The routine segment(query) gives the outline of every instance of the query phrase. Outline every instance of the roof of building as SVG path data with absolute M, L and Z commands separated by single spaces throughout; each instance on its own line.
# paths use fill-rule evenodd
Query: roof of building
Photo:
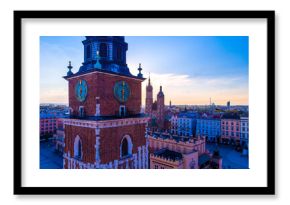
M 152 110 L 157 110 L 157 101 L 155 100 L 152 105 Z
M 65 117 L 65 115 L 61 113 L 40 113 L 40 119 L 47 119 L 56 118 L 60 118 Z
M 224 115 L 223 113 L 222 119 L 240 119 L 240 115 L 237 113 L 225 113 Z
M 63 76 L 64 79 L 69 79 L 73 77 L 79 76 L 81 75 L 90 73 L 98 71 L 97 72 L 112 74 L 113 74 L 117 75 L 131 78 L 136 79 L 142 80 L 142 81 L 146 79 L 147 78 L 139 77 L 135 76 L 129 73 L 130 74 L 126 74 L 118 72 L 112 72 L 114 71 L 100 69 L 92 68 L 92 69 L 81 71 L 77 72 L 77 73 L 66 76 Z
M 154 138 L 169 139 L 175 140 L 177 142 L 187 142 L 192 138 L 188 137 L 175 135 L 171 135 L 168 133 L 164 133 L 154 132 L 153 134 L 152 132 L 152 137 Z
M 198 116 L 198 119 L 203 120 L 220 120 L 221 116 L 222 115 L 216 114 L 203 113 L 199 118 Z
M 203 154 L 201 155 L 200 155 L 198 160 L 198 164 L 201 165 L 209 161 L 210 161 L 210 156 L 207 154 Z
M 165 148 L 160 150 L 159 150 L 153 153 L 155 157 L 156 156 L 160 157 L 174 161 L 177 161 L 182 160 L 183 157 L 181 153 L 169 150 Z
M 197 118 L 198 117 L 198 113 L 194 112 L 186 112 L 182 111 L 184 112 L 180 112 L 178 115 L 179 118 L 183 117 L 190 118 Z

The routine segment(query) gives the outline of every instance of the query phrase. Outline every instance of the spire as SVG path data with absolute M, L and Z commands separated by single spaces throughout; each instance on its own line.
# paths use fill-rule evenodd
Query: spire
M 163 91 L 162 90 L 162 86 L 160 86 L 160 90 L 157 96 L 158 97 L 164 97 Z
M 151 85 L 150 76 L 150 71 L 149 73 L 149 81 L 148 85 Z
M 139 68 L 138 69 L 139 73 L 138 73 L 137 77 L 142 78 L 143 78 L 143 74 L 141 73 L 142 69 L 141 67 L 141 63 L 139 63 Z
M 67 67 L 69 70 L 67 73 L 67 76 L 72 75 L 73 75 L 72 71 L 71 70 L 73 67 L 71 65 L 71 61 L 69 61 L 69 65 Z

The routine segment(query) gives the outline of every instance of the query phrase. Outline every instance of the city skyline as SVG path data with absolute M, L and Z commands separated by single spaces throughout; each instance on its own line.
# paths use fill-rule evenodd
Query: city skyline
M 148 78 L 149 72 L 153 89 L 153 93 L 154 99 L 162 84 L 165 97 L 165 104 L 169 104 L 170 99 L 173 105 L 208 105 L 210 100 L 218 105 L 225 105 L 230 100 L 232 105 L 248 105 L 248 36 L 222 37 L 210 37 L 196 36 L 192 37 L 146 36 L 129 36 L 124 38 L 128 44 L 127 61 L 128 66 L 132 74 L 136 76 L 139 63 L 141 63 L 143 68 L 142 73 L 146 79 L 142 85 L 142 105 L 144 105 L 145 99 L 145 88 L 148 83 Z M 66 75 L 67 69 L 68 61 L 72 61 L 73 72 L 77 72 L 83 61 L 83 46 L 81 42 L 85 37 L 65 37 L 44 36 L 40 38 L 40 103 L 62 103 L 67 104 L 68 94 L 67 82 L 61 77 Z

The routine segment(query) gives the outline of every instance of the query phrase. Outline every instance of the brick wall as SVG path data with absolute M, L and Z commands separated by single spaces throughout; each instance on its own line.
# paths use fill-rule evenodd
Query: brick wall
M 120 147 L 122 139 L 127 133 L 131 138 L 133 144 L 133 148 L 132 153 L 133 154 L 138 152 L 138 147 L 146 144 L 145 133 L 145 124 L 140 124 L 138 125 L 133 125 L 120 127 L 108 128 L 101 129 L 100 134 L 100 149 L 101 163 L 107 163 L 116 159 L 120 159 Z
M 65 125 L 65 147 L 64 152 L 66 153 L 70 152 L 70 156 L 73 157 L 74 155 L 74 143 L 75 137 L 78 135 L 80 138 L 82 143 L 83 159 L 82 157 L 83 162 L 88 163 L 94 163 L 95 161 L 95 148 L 96 140 L 95 133 L 95 129 L 68 125 Z
M 118 127 L 108 128 L 104 128 L 100 130 L 100 154 L 101 164 L 108 163 L 120 158 L 120 147 L 123 137 L 127 134 L 130 136 L 133 144 L 132 154 L 138 152 L 138 147 L 146 144 L 145 133 L 145 124 L 140 124 L 138 125 L 134 125 Z M 95 129 L 89 128 L 85 128 L 76 126 L 66 125 L 65 128 L 65 153 L 68 153 L 69 150 L 72 158 L 74 155 L 74 141 L 76 136 L 79 135 L 82 143 L 83 155 L 83 162 L 88 163 L 95 163 L 95 146 L 96 142 Z
M 132 114 L 136 114 L 140 113 L 141 103 L 141 80 L 115 75 L 104 73 L 95 72 L 88 75 L 85 75 L 74 78 L 69 79 L 69 105 L 73 110 L 73 115 L 78 115 L 79 106 L 84 106 L 85 111 L 86 115 L 90 116 L 94 116 L 96 111 L 96 97 L 100 97 L 99 101 L 101 109 L 101 115 L 116 115 L 119 111 L 120 103 L 114 96 L 113 88 L 116 82 L 123 80 L 128 83 L 130 88 L 131 94 L 128 100 L 125 104 L 127 112 Z M 79 102 L 75 95 L 75 86 L 79 79 L 84 79 L 87 83 L 88 88 L 88 92 L 85 102 Z

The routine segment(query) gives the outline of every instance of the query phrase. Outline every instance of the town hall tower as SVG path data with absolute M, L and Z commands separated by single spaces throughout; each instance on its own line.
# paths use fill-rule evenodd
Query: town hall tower
M 137 76 L 132 75 L 126 63 L 126 53 L 128 49 L 128 45 L 123 36 L 86 36 L 83 42 L 84 50 L 84 61 L 77 72 L 73 74 L 71 63 L 68 67 L 69 71 L 64 78 L 68 81 L 69 99 L 70 116 L 63 119 L 64 127 L 64 145 L 63 166 L 68 169 L 105 168 L 133 168 L 139 169 L 148 168 L 148 142 L 145 134 L 146 128 L 149 118 L 140 113 L 141 109 L 141 84 L 145 79 L 141 73 L 141 67 L 138 68 L 139 72 Z

